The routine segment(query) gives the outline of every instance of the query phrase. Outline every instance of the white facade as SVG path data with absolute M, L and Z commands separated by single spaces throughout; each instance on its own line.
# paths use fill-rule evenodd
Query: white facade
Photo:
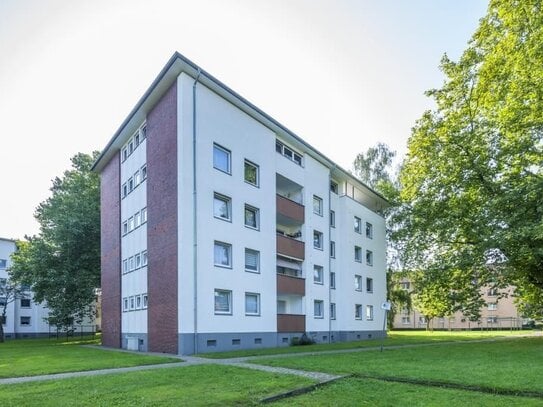
M 177 192 L 177 304 L 178 320 L 164 323 L 176 323 L 179 336 L 179 353 L 201 352 L 259 346 L 280 346 L 305 333 L 318 342 L 364 339 L 383 335 L 383 312 L 379 305 L 386 300 L 385 243 L 385 219 L 378 213 L 388 204 L 384 199 L 294 135 L 210 76 L 197 74 L 187 60 L 179 56 L 145 96 L 102 155 L 121 154 L 120 177 L 122 347 L 130 347 L 136 337 L 140 342 L 139 349 L 147 349 L 146 338 L 148 334 L 147 277 L 153 273 L 143 261 L 143 254 L 147 254 L 147 225 L 141 217 L 154 188 L 140 175 L 146 164 L 146 145 L 154 140 L 145 138 L 146 114 L 170 85 L 176 86 L 177 132 L 177 174 Z M 303 206 L 303 221 L 278 212 L 278 196 L 288 198 L 288 205 Z M 305 246 L 300 255 L 287 254 L 278 242 L 286 236 L 294 247 Z M 278 270 L 293 264 L 296 281 L 291 289 Z M 245 164 L 257 170 L 257 182 L 247 182 Z M 245 267 L 248 260 L 258 259 L 258 265 Z M 360 230 L 354 231 L 355 218 L 360 219 Z M 335 274 L 335 286 L 331 286 L 331 273 Z M 226 211 L 218 215 L 216 204 Z M 331 224 L 331 211 L 335 212 L 335 223 Z M 139 183 L 130 186 L 139 174 Z
M 48 309 L 34 302 L 30 291 L 25 291 L 25 298 L 18 298 L 11 302 L 7 305 L 6 320 L 3 326 L 4 332 L 6 338 L 27 338 L 39 336 L 47 336 L 49 333 L 49 326 L 44 319 L 48 316 Z M 0 284 L 7 284 L 8 276 L 6 269 L 10 267 L 11 263 L 11 255 L 16 249 L 15 241 L 7 239 L 0 238 Z M 0 294 L 0 301 L 7 301 Z

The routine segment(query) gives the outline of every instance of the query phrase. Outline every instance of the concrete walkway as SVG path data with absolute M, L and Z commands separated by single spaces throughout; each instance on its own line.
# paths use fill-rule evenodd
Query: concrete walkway
M 290 353 L 242 357 L 225 359 L 211 359 L 193 356 L 177 355 L 167 355 L 160 353 L 150 352 L 146 354 L 157 356 L 165 356 L 182 360 L 178 362 L 140 366 L 72 372 L 34 376 L 0 379 L 0 385 L 63 379 L 75 377 L 83 377 L 139 371 L 202 365 L 223 365 L 234 366 L 273 373 L 288 374 L 314 379 L 319 383 L 324 383 L 335 380 L 344 376 L 279 367 L 275 367 L 246 363 L 250 360 L 255 360 L 267 358 L 277 358 L 337 354 L 380 350 L 380 346 L 372 347 L 336 350 Z M 384 350 L 454 344 L 482 342 L 492 342 L 523 337 L 541 336 L 541 332 L 536 334 L 470 340 L 466 341 L 456 341 L 416 344 L 394 345 L 384 346 Z M 84 346 L 110 351 L 132 353 L 140 355 L 143 353 L 92 345 Z

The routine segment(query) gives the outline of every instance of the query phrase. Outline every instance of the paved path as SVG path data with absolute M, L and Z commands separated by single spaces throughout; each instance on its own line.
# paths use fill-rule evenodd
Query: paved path
M 147 352 L 148 354 L 158 356 L 166 356 L 183 360 L 179 362 L 149 365 L 129 367 L 73 372 L 34 376 L 0 379 L 0 385 L 51 380 L 56 380 L 74 377 L 82 377 L 129 372 L 190 366 L 208 364 L 235 366 L 250 369 L 282 374 L 290 374 L 310 378 L 322 383 L 338 379 L 342 376 L 316 372 L 312 372 L 279 367 L 274 367 L 248 363 L 248 361 L 266 358 L 276 358 L 348 353 L 379 350 L 380 346 L 360 348 L 323 351 L 304 352 L 254 356 L 225 359 L 211 359 L 192 356 L 166 355 L 162 353 Z M 394 345 L 384 346 L 384 350 L 452 344 L 482 342 L 489 342 L 531 336 L 542 336 L 537 334 L 530 335 L 522 335 L 511 337 L 502 337 L 461 341 L 440 342 L 419 344 Z M 86 346 L 110 351 L 142 354 L 142 352 L 137 352 L 91 345 Z

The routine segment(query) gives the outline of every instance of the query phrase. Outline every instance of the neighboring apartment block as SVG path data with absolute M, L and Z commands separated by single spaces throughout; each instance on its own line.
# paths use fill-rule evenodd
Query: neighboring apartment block
M 513 290 L 512 286 L 501 290 L 489 287 L 484 287 L 481 293 L 486 304 L 481 309 L 481 316 L 479 320 L 475 321 L 471 321 L 460 312 L 456 312 L 454 315 L 435 318 L 430 322 L 432 329 L 453 329 L 457 330 L 484 329 L 518 329 L 522 327 L 524 320 L 519 314 L 514 303 Z M 393 326 L 394 329 L 425 329 L 428 325 L 426 318 L 416 309 L 409 310 L 403 309 L 395 315 Z M 413 289 L 411 282 L 405 280 L 400 283 L 401 288 L 409 291 Z
M 380 212 L 387 206 L 386 200 L 256 107 L 177 52 L 171 59 L 102 152 L 94 167 L 101 175 L 102 239 L 102 321 L 103 343 L 107 346 L 182 354 L 249 348 L 282 346 L 305 333 L 318 342 L 353 340 L 383 336 L 383 312 L 379 306 L 386 298 L 385 263 L 385 224 Z
M 49 325 L 44 320 L 48 315 L 48 309 L 36 303 L 32 299 L 32 294 L 29 290 L 25 290 L 23 296 L 12 301 L 7 306 L 6 318 L 2 322 L 5 335 L 6 338 L 25 338 L 49 336 Z M 16 245 L 15 241 L 8 239 L 0 238 L 0 285 L 5 285 L 8 281 L 7 269 L 11 264 L 10 256 L 16 249 Z M 3 309 L 6 298 L 0 294 L 0 307 Z

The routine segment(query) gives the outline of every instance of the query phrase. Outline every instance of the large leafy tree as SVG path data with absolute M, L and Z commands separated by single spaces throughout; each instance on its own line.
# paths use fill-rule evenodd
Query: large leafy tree
M 4 343 L 4 328 L 3 326 L 6 320 L 7 309 L 9 304 L 14 302 L 18 299 L 22 298 L 26 298 L 26 293 L 19 287 L 21 286 L 14 285 L 10 282 L 0 278 L 0 297 L 2 300 L 0 303 L 0 343 Z
M 424 270 L 431 275 L 440 277 L 442 284 L 451 290 L 487 284 L 500 285 L 512 284 L 518 287 L 517 293 L 534 315 L 541 317 L 543 281 L 543 8 L 541 0 L 491 0 L 487 13 L 459 61 L 454 62 L 444 57 L 440 66 L 446 77 L 443 87 L 427 93 L 436 100 L 436 109 L 426 112 L 417 123 L 408 144 L 408 153 L 401 174 L 403 204 L 400 229 L 396 237 L 402 248 L 404 266 L 413 270 Z M 468 308 L 474 308 L 476 301 L 475 295 Z
M 31 285 L 35 302 L 46 303 L 50 310 L 49 322 L 60 327 L 66 327 L 79 322 L 86 316 L 91 316 L 94 311 L 93 304 L 96 298 L 95 290 L 100 286 L 100 227 L 99 176 L 89 170 L 99 153 L 94 151 L 93 155 L 79 153 L 71 159 L 72 168 L 64 172 L 63 177 L 54 179 L 50 197 L 38 206 L 35 216 L 40 225 L 40 233 L 23 241 L 18 242 L 18 249 L 12 256 L 13 264 L 10 271 L 10 277 L 13 282 Z

